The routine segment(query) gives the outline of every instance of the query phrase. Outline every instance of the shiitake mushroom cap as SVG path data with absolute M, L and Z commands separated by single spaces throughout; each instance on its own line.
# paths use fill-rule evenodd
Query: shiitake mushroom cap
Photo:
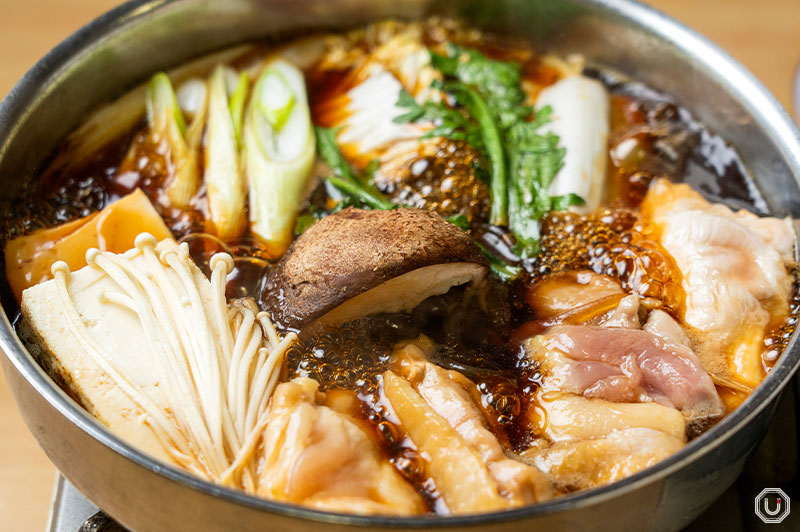
M 427 297 L 444 293 L 452 286 L 483 280 L 488 272 L 487 261 L 469 235 L 437 214 L 421 209 L 400 209 L 383 211 L 348 208 L 322 219 L 297 238 L 284 256 L 268 273 L 260 295 L 260 304 L 283 326 L 299 329 L 315 321 L 335 324 L 372 314 L 409 311 Z

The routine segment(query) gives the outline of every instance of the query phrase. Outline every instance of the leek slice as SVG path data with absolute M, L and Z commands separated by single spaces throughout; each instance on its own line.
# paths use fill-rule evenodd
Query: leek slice
M 207 101 L 207 84 L 205 79 L 195 77 L 185 81 L 177 87 L 176 94 L 177 101 L 183 115 L 194 121 L 205 105 Z
M 295 98 L 290 86 L 284 77 L 276 69 L 271 69 L 263 76 L 261 88 L 263 94 L 263 98 L 259 99 L 258 103 L 260 110 L 267 119 L 274 130 L 280 131 L 286 123 L 294 106 Z
M 237 144 L 240 148 L 242 143 L 241 133 L 244 109 L 248 93 L 250 78 L 246 72 L 242 72 L 239 76 L 234 90 L 230 97 L 229 108 L 233 123 Z
M 167 196 L 174 207 L 187 208 L 199 185 L 199 174 L 197 162 L 197 149 L 187 141 L 187 128 L 169 77 L 164 72 L 158 72 L 151 80 L 148 86 L 146 102 L 147 117 L 150 131 L 156 142 L 166 142 L 169 148 L 170 177 L 166 189 Z
M 246 168 L 250 194 L 249 198 L 251 230 L 264 243 L 269 254 L 276 257 L 284 253 L 293 237 L 296 217 L 301 205 L 315 156 L 316 144 L 306 93 L 304 78 L 301 71 L 286 61 L 277 59 L 268 63 L 256 82 L 246 113 L 243 135 Z
M 205 151 L 205 172 L 204 176 L 209 214 L 208 224 L 211 231 L 224 241 L 239 237 L 246 230 L 245 203 L 245 189 L 239 154 L 235 122 L 231 109 L 226 81 L 227 74 L 230 70 L 220 65 L 214 71 L 209 82 L 209 93 L 207 135 Z M 246 77 L 243 83 L 239 83 L 235 92 L 237 102 L 246 98 Z
M 65 141 L 71 149 L 59 152 L 47 167 L 45 174 L 55 171 L 67 173 L 84 167 L 98 152 L 110 144 L 115 143 L 146 117 L 146 101 L 150 80 L 132 89 L 114 101 L 101 107 L 89 115 L 85 122 L 72 132 Z M 210 54 L 184 64 L 174 69 L 169 70 L 168 74 L 173 83 L 181 83 L 198 76 L 206 76 L 217 63 L 228 63 L 252 54 L 253 45 L 243 45 Z

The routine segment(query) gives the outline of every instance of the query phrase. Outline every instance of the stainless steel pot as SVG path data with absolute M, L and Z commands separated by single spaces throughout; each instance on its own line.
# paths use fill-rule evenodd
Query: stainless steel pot
M 146 78 L 150 73 L 212 50 L 255 38 L 275 38 L 305 29 L 348 27 L 386 16 L 417 17 L 433 13 L 462 16 L 487 29 L 527 36 L 540 48 L 559 53 L 581 52 L 594 64 L 610 67 L 677 97 L 705 123 L 736 145 L 775 215 L 800 215 L 800 135 L 774 98 L 748 72 L 708 41 L 648 7 L 625 0 L 446 0 L 218 0 L 141 0 L 127 3 L 94 21 L 62 43 L 30 70 L 0 106 L 0 200 L 12 201 L 26 182 L 35 178 L 59 141 L 93 108 Z M 781 391 L 800 362 L 800 349 L 795 338 L 767 379 L 739 409 L 672 457 L 647 470 L 615 484 L 504 513 L 448 518 L 383 518 L 330 514 L 255 498 L 203 482 L 178 469 L 158 463 L 113 436 L 66 396 L 32 359 L 14 333 L 7 316 L 15 314 L 14 302 L 5 301 L 0 336 L 6 376 L 26 423 L 55 465 L 80 491 L 123 524 L 138 531 L 256 530 L 344 530 L 348 527 L 501 530 L 677 530 L 692 520 L 733 482 L 771 420 Z

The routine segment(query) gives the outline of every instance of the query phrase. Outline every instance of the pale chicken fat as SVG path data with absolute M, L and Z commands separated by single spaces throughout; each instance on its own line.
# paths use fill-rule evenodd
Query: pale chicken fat
M 552 494 L 549 484 L 539 471 L 507 456 L 494 434 L 490 431 L 484 414 L 475 402 L 476 388 L 474 384 L 458 372 L 446 370 L 427 361 L 425 350 L 432 351 L 433 345 L 426 337 L 403 345 L 395 352 L 397 371 L 415 385 L 417 391 L 433 409 L 449 423 L 470 447 L 476 450 L 486 465 L 491 476 L 497 483 L 501 495 L 513 505 L 528 504 L 550 498 Z
M 710 372 L 731 377 L 749 387 L 755 387 L 764 376 L 760 355 L 767 329 L 779 325 L 788 316 L 792 279 L 788 269 L 792 262 L 794 235 L 790 221 L 773 218 L 759 218 L 746 211 L 733 212 L 724 205 L 710 203 L 686 185 L 660 180 L 652 185 L 642 205 L 643 216 L 655 225 L 661 244 L 674 259 L 683 277 L 682 285 L 686 295 L 684 323 L 696 331 L 695 349 Z
M 537 394 L 537 401 L 546 414 L 546 418 L 542 434 L 551 441 L 576 441 L 602 438 L 615 431 L 642 427 L 652 429 L 685 441 L 686 435 L 685 420 L 677 409 L 652 402 L 638 403 L 617 403 L 601 399 L 590 399 L 579 395 L 559 392 L 546 392 Z M 532 421 L 536 425 L 538 420 L 533 417 Z
M 674 318 L 667 313 L 658 309 L 654 309 L 648 316 L 647 320 L 642 329 L 668 342 L 678 345 L 686 346 L 691 349 L 691 341 L 686 333 Z
M 317 381 L 306 378 L 298 378 L 279 385 L 274 395 L 271 416 L 264 433 L 264 460 L 259 481 L 259 494 L 272 499 L 302 504 L 324 510 L 364 514 L 412 515 L 425 512 L 426 508 L 421 498 L 384 457 L 374 441 L 358 424 L 346 415 L 321 404 Z
M 605 318 L 598 324 L 604 327 L 616 327 L 628 329 L 640 329 L 639 313 L 640 305 L 639 297 L 635 295 L 630 295 L 621 299 L 616 308 Z
M 612 432 L 602 438 L 578 441 L 559 442 L 542 450 L 536 449 L 530 450 L 523 455 L 551 479 L 557 488 L 565 490 L 586 489 L 607 484 L 625 478 L 653 465 L 680 450 L 685 445 L 681 439 L 650 428 L 630 428 Z

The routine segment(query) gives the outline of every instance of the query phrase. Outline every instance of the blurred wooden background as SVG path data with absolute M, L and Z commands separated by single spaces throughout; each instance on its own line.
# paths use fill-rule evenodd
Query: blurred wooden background
M 727 50 L 760 78 L 789 111 L 793 112 L 791 90 L 794 73 L 800 59 L 800 0 L 774 0 L 755 2 L 720 0 L 650 0 L 650 4 L 696 29 Z M 45 529 L 55 471 L 26 429 L 17 411 L 4 380 L 0 380 L 0 527 L 4 530 L 37 531 Z M 0 96 L 4 96 L 30 67 L 51 48 L 78 28 L 118 3 L 106 0 L 0 0 Z

